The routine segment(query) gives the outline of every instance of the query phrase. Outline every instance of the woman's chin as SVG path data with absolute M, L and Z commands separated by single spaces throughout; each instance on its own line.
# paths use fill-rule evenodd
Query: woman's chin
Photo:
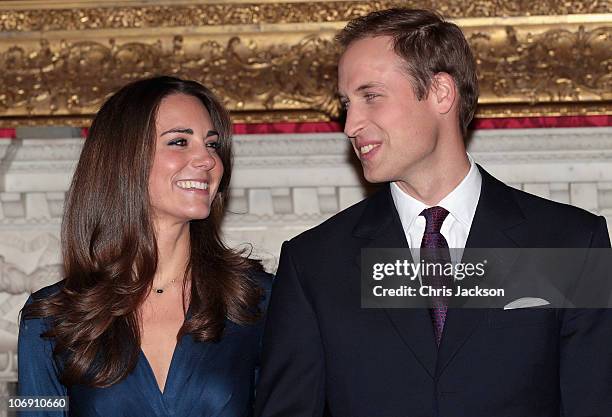
M 190 214 L 189 219 L 189 221 L 194 221 L 203 220 L 209 217 L 210 213 L 210 211 L 207 207 L 207 209 L 203 210 Z

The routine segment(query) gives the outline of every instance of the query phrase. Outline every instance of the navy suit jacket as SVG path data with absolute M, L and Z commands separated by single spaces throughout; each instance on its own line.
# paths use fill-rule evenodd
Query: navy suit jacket
M 567 417 L 612 416 L 612 310 L 598 309 L 449 309 L 440 348 L 435 344 L 430 315 L 427 309 L 364 309 L 360 307 L 360 252 L 362 248 L 408 247 L 389 189 L 385 189 L 284 244 L 264 332 L 263 361 L 257 392 L 255 414 L 262 417 L 433 417 Z M 481 194 L 466 246 L 470 248 L 570 248 L 611 247 L 604 219 L 577 208 L 543 199 L 506 186 L 481 169 L 483 180 Z

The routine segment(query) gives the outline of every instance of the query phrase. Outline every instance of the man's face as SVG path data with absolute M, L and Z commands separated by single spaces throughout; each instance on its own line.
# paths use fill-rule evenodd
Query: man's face
M 434 104 L 434 94 L 430 94 L 419 102 L 416 97 L 409 77 L 402 66 L 404 61 L 393 52 L 392 39 L 387 36 L 363 38 L 350 44 L 339 61 L 339 91 L 341 100 L 348 110 L 344 132 L 350 139 L 354 149 L 362 164 L 365 178 L 370 182 L 403 181 L 410 183 L 416 176 L 423 175 L 436 157 L 435 152 L 438 139 L 438 113 Z

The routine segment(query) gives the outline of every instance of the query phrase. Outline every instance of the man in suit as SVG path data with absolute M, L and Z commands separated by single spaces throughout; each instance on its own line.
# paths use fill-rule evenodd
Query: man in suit
M 351 21 L 337 37 L 344 50 L 339 63 L 339 94 L 347 112 L 345 130 L 362 165 L 365 178 L 372 183 L 388 183 L 380 192 L 345 210 L 324 223 L 284 243 L 266 324 L 262 364 L 255 408 L 256 417 L 434 417 L 560 417 L 612 416 L 612 313 L 605 309 L 448 309 L 447 305 L 416 309 L 361 309 L 360 286 L 360 257 L 362 248 L 556 248 L 611 247 L 605 220 L 580 209 L 542 199 L 506 186 L 476 165 L 465 149 L 464 138 L 476 105 L 478 93 L 475 64 L 467 42 L 459 28 L 431 11 L 392 8 Z

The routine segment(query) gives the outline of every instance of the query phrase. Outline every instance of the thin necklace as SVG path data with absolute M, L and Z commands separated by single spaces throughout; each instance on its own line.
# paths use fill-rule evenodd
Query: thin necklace
M 162 286 L 163 287 L 153 288 L 153 290 L 158 294 L 163 294 L 166 289 L 167 289 L 175 283 L 176 279 L 176 277 L 169 282 Z

